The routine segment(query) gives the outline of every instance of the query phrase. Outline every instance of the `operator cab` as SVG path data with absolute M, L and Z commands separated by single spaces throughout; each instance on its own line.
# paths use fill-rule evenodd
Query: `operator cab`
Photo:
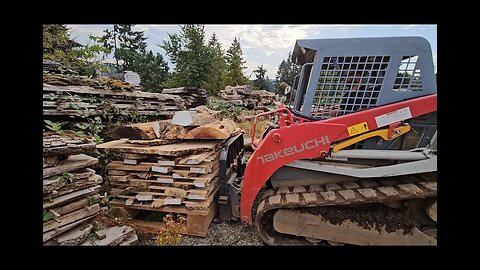
M 436 93 L 436 84 L 430 44 L 427 40 L 421 37 L 387 37 L 383 38 L 314 39 L 307 39 L 297 40 L 292 56 L 292 62 L 302 66 L 300 74 L 294 79 L 293 90 L 287 100 L 289 109 L 295 114 L 313 120 L 327 119 L 378 106 Z

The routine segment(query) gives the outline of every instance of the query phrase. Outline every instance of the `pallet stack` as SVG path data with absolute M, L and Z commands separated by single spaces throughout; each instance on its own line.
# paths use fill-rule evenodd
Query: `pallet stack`
M 238 134 L 238 129 L 232 128 L 233 122 L 223 119 L 197 127 L 193 122 L 199 123 L 198 119 L 184 126 L 153 122 L 131 125 L 127 128 L 117 130 L 126 138 L 97 145 L 97 148 L 120 154 L 123 160 L 113 161 L 107 165 L 108 180 L 112 188 L 110 193 L 117 196 L 110 202 L 110 206 L 121 207 L 128 209 L 145 210 L 183 214 L 187 214 L 186 234 L 206 237 L 208 228 L 216 213 L 217 208 L 215 200 L 219 187 L 219 180 L 218 175 L 221 144 L 231 136 Z M 226 123 L 231 127 L 219 129 L 219 123 Z M 142 220 L 141 225 L 146 225 Z

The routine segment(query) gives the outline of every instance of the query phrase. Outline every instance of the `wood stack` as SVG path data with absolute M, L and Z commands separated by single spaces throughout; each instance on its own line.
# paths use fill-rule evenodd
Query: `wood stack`
M 181 97 L 176 95 L 134 91 L 134 86 L 128 83 L 116 80 L 108 79 L 98 79 L 96 80 L 88 79 L 78 76 L 72 76 L 44 74 L 43 95 L 43 114 L 50 116 L 72 115 L 76 116 L 117 115 L 135 112 L 143 116 L 159 116 L 172 117 L 175 111 L 185 110 L 185 103 Z
M 44 245 L 75 245 L 84 244 L 88 241 L 87 237 L 94 226 L 89 223 L 100 211 L 100 203 L 101 197 L 98 193 L 101 187 L 103 180 L 101 176 L 96 174 L 90 167 L 98 164 L 98 159 L 84 154 L 95 151 L 95 143 L 90 139 L 78 137 L 68 131 L 64 131 L 62 135 L 51 132 L 44 133 L 43 140 L 43 241 Z M 121 237 L 121 243 L 134 243 L 137 237 L 132 235 L 134 230 L 122 228 L 126 233 L 116 233 L 116 239 L 117 243 Z M 107 227 L 106 231 L 113 230 Z
M 239 131 L 235 127 L 219 129 L 212 121 L 224 121 L 215 119 L 214 114 L 204 113 L 197 113 L 186 111 L 177 113 L 172 121 L 168 123 L 162 122 L 152 122 L 133 125 L 122 129 L 122 136 L 126 138 L 97 145 L 97 148 L 120 154 L 124 160 L 113 161 L 107 165 L 108 180 L 112 188 L 110 193 L 117 196 L 109 205 L 131 209 L 187 214 L 186 234 L 201 236 L 206 236 L 208 228 L 215 215 L 216 209 L 215 197 L 219 188 L 219 180 L 218 175 L 219 169 L 220 147 L 225 140 Z M 210 140 L 198 140 L 204 136 Z M 202 131 L 197 134 L 193 130 Z M 171 122 L 184 124 L 177 125 Z
M 102 182 L 102 177 L 96 174 L 94 170 L 87 168 L 98 164 L 98 159 L 82 153 L 92 152 L 95 148 L 95 143 L 88 139 L 77 138 L 66 132 L 62 135 L 51 133 L 44 133 L 43 140 L 43 207 L 44 211 L 43 234 L 43 241 L 44 243 L 54 238 L 58 238 L 62 234 L 70 230 L 81 230 L 79 225 L 92 218 L 100 211 L 100 205 L 97 203 L 100 199 L 98 191 Z M 64 242 L 61 238 L 60 244 Z
M 266 106 L 275 105 L 275 102 L 279 100 L 278 96 L 275 93 L 264 90 L 252 90 L 252 87 L 248 85 L 244 85 L 242 86 L 234 86 L 236 87 L 228 86 L 219 92 L 219 98 L 237 106 L 244 106 L 248 108 L 257 109 L 261 109 Z
M 203 105 L 205 105 L 207 101 L 207 94 L 205 89 L 203 89 L 192 87 L 180 87 L 178 88 L 163 89 L 161 93 L 166 94 L 179 95 L 185 101 L 185 105 L 188 109 L 197 107 Z

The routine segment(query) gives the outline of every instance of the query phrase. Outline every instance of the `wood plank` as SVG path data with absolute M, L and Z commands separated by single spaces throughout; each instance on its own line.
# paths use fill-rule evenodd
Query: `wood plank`
M 127 159 L 134 159 L 139 160 L 152 158 L 153 157 L 152 155 L 144 154 L 125 153 L 121 153 L 122 158 Z
M 84 241 L 81 245 L 82 246 L 112 246 L 119 245 L 122 241 L 131 237 L 134 233 L 134 232 L 133 228 L 124 225 L 124 226 L 109 227 L 109 228 L 104 229 L 106 237 L 102 239 L 88 239 Z
M 167 145 L 155 146 L 141 146 L 137 145 L 129 144 L 124 140 L 117 140 L 98 145 L 97 146 L 98 149 L 104 149 L 105 151 L 109 151 L 122 153 L 123 152 L 141 154 L 156 154 L 166 156 L 175 156 L 173 157 L 194 153 L 198 153 L 206 151 L 213 151 L 217 149 L 222 141 L 221 140 L 201 141 L 202 140 L 196 141 L 194 140 L 186 142 L 181 142 Z
M 102 186 L 98 185 L 96 186 L 87 188 L 80 190 L 67 194 L 54 198 L 50 200 L 46 201 L 43 202 L 43 209 L 45 209 L 57 205 L 71 201 L 81 196 L 88 195 L 99 191 L 101 187 Z
M 64 146 L 55 147 L 43 148 L 43 156 L 46 157 L 50 156 L 67 155 L 71 155 L 83 153 L 93 152 L 95 148 L 95 142 L 88 142 L 90 143 L 80 144 L 68 144 Z
M 160 139 L 142 140 L 133 140 L 131 139 L 127 141 L 127 143 L 141 145 L 145 145 L 154 146 L 170 144 L 174 143 L 179 142 L 179 140 L 173 139 Z
M 211 155 L 215 153 L 216 152 L 210 151 L 206 152 L 205 152 L 197 154 L 191 154 L 186 156 L 179 160 L 178 164 L 185 164 L 192 165 L 199 164 Z
M 51 242 L 53 242 L 57 245 L 64 246 L 75 246 L 81 243 L 87 238 L 91 231 L 94 225 L 88 224 L 84 225 L 81 225 L 77 226 L 66 232 L 52 239 Z
M 98 204 L 94 204 L 94 205 L 83 208 L 69 213 L 64 215 L 65 216 L 60 217 L 60 223 L 55 220 L 53 220 L 47 221 L 43 223 L 43 232 L 47 232 L 48 231 L 68 224 L 92 215 L 98 213 L 100 210 L 100 205 Z
M 54 237 L 63 233 L 95 217 L 98 213 L 93 215 L 92 215 L 74 222 L 64 226 L 58 227 L 57 229 L 53 230 L 43 233 L 43 242 L 44 244 L 47 240 L 48 241 Z
M 51 212 L 55 212 L 59 214 L 59 215 L 63 215 L 65 214 L 84 207 L 89 206 L 89 204 L 94 204 L 100 201 L 100 195 L 96 194 L 95 194 L 91 196 L 90 195 L 90 199 L 87 197 L 71 203 L 66 205 L 53 208 L 50 209 Z
M 152 165 L 158 165 L 155 163 L 141 162 L 140 164 L 136 165 L 129 165 L 125 164 L 121 161 L 111 161 L 106 167 L 107 170 L 114 170 L 133 171 L 150 171 Z
M 60 161 L 56 166 L 48 168 L 43 169 L 43 178 L 47 178 L 47 177 L 73 171 L 91 166 L 98 164 L 98 159 L 84 154 L 77 154 L 79 155 L 74 155 L 65 160 Z
M 191 130 L 186 133 L 183 138 L 186 139 L 228 139 L 235 130 L 236 126 L 235 122 L 227 118 L 222 119 L 224 120 L 219 121 L 215 121 L 215 122 L 198 127 Z
M 88 168 L 84 168 L 79 170 L 78 170 L 68 173 L 68 176 L 73 180 L 77 180 L 90 177 L 91 176 L 96 173 L 95 170 Z
M 163 173 L 164 174 L 168 173 L 172 171 L 174 167 L 157 166 L 152 166 L 151 169 L 153 172 Z
M 56 189 L 52 190 L 48 189 L 44 186 L 44 193 L 43 200 L 45 200 L 53 198 L 76 191 L 77 190 L 103 183 L 103 178 L 99 175 L 94 174 L 88 178 L 77 180 L 73 182 Z M 55 186 L 52 187 L 55 188 Z

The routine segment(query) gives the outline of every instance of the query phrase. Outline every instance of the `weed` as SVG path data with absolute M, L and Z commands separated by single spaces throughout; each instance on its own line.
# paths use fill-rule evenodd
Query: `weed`
M 160 231 L 155 242 L 158 245 L 176 245 L 181 241 L 182 234 L 186 229 L 186 219 L 183 215 L 179 215 L 175 218 L 172 214 L 168 213 L 163 219 L 165 225 Z

